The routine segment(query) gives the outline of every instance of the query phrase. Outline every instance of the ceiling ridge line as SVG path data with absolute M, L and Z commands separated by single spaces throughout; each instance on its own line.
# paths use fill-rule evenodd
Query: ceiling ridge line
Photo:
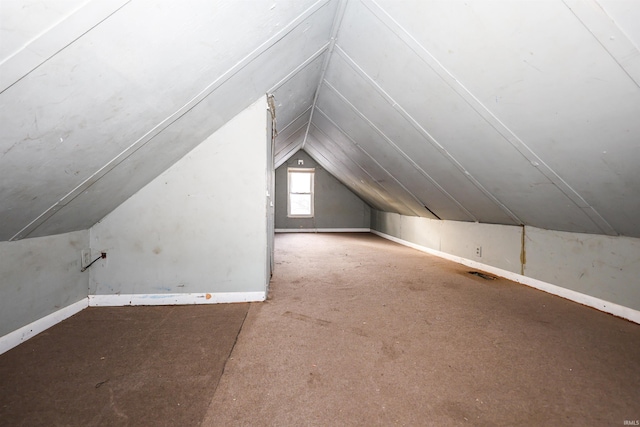
M 424 207 L 425 205 L 402 185 L 398 180 L 375 160 L 339 127 L 332 121 L 327 116 L 318 106 L 317 110 L 326 118 L 358 149 L 363 152 L 380 167 L 385 174 L 396 182 L 400 187 L 406 191 L 411 198 L 415 199 L 419 206 Z M 390 195 L 394 194 L 386 186 L 377 180 L 357 161 L 349 157 L 352 162 L 356 165 L 377 185 Z M 321 129 L 315 124 L 311 125 L 317 130 L 333 144 L 338 144 Z M 399 199 L 400 203 L 418 216 L 422 216 L 418 212 L 408 204 Z
M 173 113 L 161 121 L 130 145 L 83 181 L 21 229 L 9 241 L 21 239 L 32 233 L 58 211 L 62 207 L 69 203 L 138 150 L 195 107 L 215 91 L 225 82 L 243 69 L 254 60 L 263 54 L 296 28 L 305 20 L 327 4 L 331 0 L 319 0 L 275 34 L 258 46 L 242 59 L 217 78 Z
M 310 126 L 319 94 L 320 89 L 335 46 L 338 32 L 345 13 L 347 2 L 349 0 L 338 0 L 339 2 L 332 25 L 330 36 L 329 46 L 323 64 L 317 87 L 314 96 L 309 120 L 303 142 L 302 147 L 304 150 L 309 132 Z
M 366 189 L 371 189 L 370 193 L 375 193 L 378 199 L 382 200 L 384 203 L 387 199 L 376 187 L 381 187 L 383 191 L 390 195 L 387 190 L 373 179 L 373 177 L 369 174 L 356 162 L 349 158 L 348 158 L 353 164 L 364 172 L 372 181 L 372 185 L 364 186 L 357 184 L 359 188 L 366 188 L 361 191 L 365 194 L 367 194 Z M 354 181 L 358 181 L 354 177 L 358 176 L 352 172 L 350 167 L 343 162 L 339 162 L 349 173 Z M 325 158 L 329 163 L 333 165 L 333 162 L 329 159 L 323 154 L 317 150 L 311 145 L 309 148 L 313 151 L 317 151 L 319 155 Z M 335 144 L 332 139 L 327 137 L 329 141 Z M 334 169 L 341 170 L 340 168 L 334 165 Z M 313 135 L 308 136 L 314 139 L 316 138 Z M 392 206 L 392 203 L 387 202 L 388 205 Z M 303 149 L 306 151 L 308 150 L 305 148 Z M 317 129 L 315 125 L 313 126 Z M 337 175 L 331 173 L 335 176 Z M 322 134 L 326 137 L 326 135 Z
M 364 5 L 386 26 L 401 40 L 457 94 L 529 162 L 535 168 L 544 176 L 583 212 L 604 234 L 613 235 L 618 234 L 612 226 L 574 189 L 521 139 L 486 106 L 459 80 L 418 41 L 379 5 L 373 0 L 361 0 Z
M 396 182 L 421 206 L 426 207 L 427 203 L 418 197 L 401 182 L 390 172 L 383 166 L 366 150 L 357 142 L 335 122 L 318 106 L 318 112 L 334 126 L 354 145 L 364 153 L 372 160 Z M 385 140 L 389 141 L 390 145 L 394 143 L 385 135 L 372 123 L 350 103 L 334 88 L 330 86 L 341 98 L 345 100 L 350 107 L 358 114 L 362 114 L 362 118 L 376 130 Z M 437 189 L 442 191 L 445 195 L 449 196 L 445 190 L 428 175 L 425 177 L 430 180 L 435 185 Z M 475 221 L 478 220 L 462 206 L 458 206 Z M 313 126 L 324 134 L 320 128 L 316 125 Z M 452 199 L 453 203 L 457 203 L 456 199 Z M 400 149 L 400 154 L 404 154 Z

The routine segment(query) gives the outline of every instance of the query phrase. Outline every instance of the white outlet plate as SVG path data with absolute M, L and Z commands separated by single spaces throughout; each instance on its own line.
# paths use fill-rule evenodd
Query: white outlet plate
M 478 257 L 482 257 L 482 248 L 481 246 L 477 246 L 476 249 L 476 256 Z

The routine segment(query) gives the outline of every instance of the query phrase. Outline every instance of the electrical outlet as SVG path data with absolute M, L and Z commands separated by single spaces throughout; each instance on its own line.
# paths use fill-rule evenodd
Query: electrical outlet
M 475 253 L 476 251 L 476 256 L 478 257 L 482 257 L 482 247 L 480 246 L 476 246 Z
M 86 249 L 81 251 L 81 267 L 84 268 L 88 266 L 91 262 L 91 253 L 89 249 Z

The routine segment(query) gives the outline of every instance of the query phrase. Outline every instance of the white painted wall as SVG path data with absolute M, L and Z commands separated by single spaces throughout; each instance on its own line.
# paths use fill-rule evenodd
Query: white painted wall
M 427 218 L 408 216 L 372 210 L 372 228 L 387 234 L 427 248 L 487 264 L 519 274 L 521 272 L 520 255 L 522 235 L 520 227 L 489 224 L 435 220 Z M 481 247 L 481 256 L 476 255 L 477 246 Z
M 525 275 L 550 283 L 557 284 L 572 290 L 628 307 L 640 310 L 640 238 L 618 237 L 554 231 L 525 227 L 526 263 L 524 267 Z
M 70 233 L 11 242 L 0 242 L 0 337 L 14 331 L 86 298 L 89 284 L 89 271 L 81 272 L 81 251 L 89 247 L 89 231 L 79 231 Z
M 90 294 L 99 295 L 195 294 L 208 293 L 265 292 L 268 280 L 266 189 L 268 172 L 267 147 L 265 141 L 266 131 L 266 99 L 263 97 L 227 123 L 179 161 L 108 215 L 90 230 L 92 251 L 107 251 L 107 258 L 91 268 Z
M 635 310 L 640 310 L 640 239 L 544 230 L 538 228 L 449 221 L 440 221 L 372 210 L 372 229 L 407 242 L 517 274 Z M 482 247 L 481 257 L 475 254 L 476 245 Z

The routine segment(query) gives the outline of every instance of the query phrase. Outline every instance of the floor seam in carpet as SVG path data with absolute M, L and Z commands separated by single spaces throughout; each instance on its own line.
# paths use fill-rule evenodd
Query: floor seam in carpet
M 218 380 L 214 386 L 214 389 L 212 397 L 212 402 L 216 393 L 221 380 L 225 373 L 227 364 L 233 353 L 235 347 L 238 341 L 238 338 L 242 330 L 252 304 L 250 303 L 249 307 L 245 313 L 233 343 L 227 356 L 225 359 L 220 376 L 219 375 Z

